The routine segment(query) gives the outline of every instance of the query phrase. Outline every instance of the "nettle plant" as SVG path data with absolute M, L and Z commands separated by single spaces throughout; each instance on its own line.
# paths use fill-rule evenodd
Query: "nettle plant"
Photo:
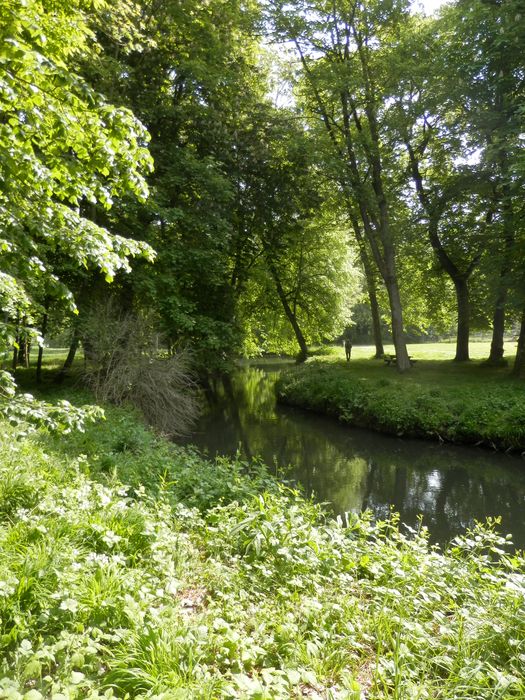
M 147 197 L 146 173 L 152 169 L 152 160 L 147 148 L 149 134 L 129 110 L 111 105 L 80 76 L 78 66 L 96 57 L 97 43 L 89 24 L 90 14 L 106 9 L 106 0 L 5 0 L 0 9 L 0 208 L 0 308 L 4 314 L 0 336 L 2 345 L 7 348 L 15 343 L 14 319 L 34 317 L 43 313 L 43 298 L 51 296 L 76 311 L 73 296 L 61 277 L 59 261 L 67 260 L 73 267 L 99 269 L 110 283 L 118 271 L 130 272 L 130 257 L 140 256 L 152 261 L 155 253 L 146 243 L 115 235 L 86 215 L 92 207 L 110 209 L 114 198 L 130 193 L 142 200 Z M 24 397 L 14 403 L 12 379 L 3 372 L 1 379 L 3 410 L 18 420 L 22 417 L 69 425 L 78 421 L 80 413 L 70 420 L 65 415 L 72 410 L 65 405 L 53 415 L 43 416 L 50 408 Z

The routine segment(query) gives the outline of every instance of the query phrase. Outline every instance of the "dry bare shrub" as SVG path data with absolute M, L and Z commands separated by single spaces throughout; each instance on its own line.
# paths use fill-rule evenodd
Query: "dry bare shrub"
M 128 402 L 139 409 L 147 422 L 165 434 L 171 436 L 179 436 L 188 433 L 199 413 L 198 389 L 191 368 L 191 357 L 189 351 L 183 350 L 171 355 L 159 354 L 157 337 L 147 320 L 128 313 L 119 313 L 110 302 L 86 318 L 83 325 L 83 341 L 86 359 L 86 381 L 98 399 L 119 405 Z

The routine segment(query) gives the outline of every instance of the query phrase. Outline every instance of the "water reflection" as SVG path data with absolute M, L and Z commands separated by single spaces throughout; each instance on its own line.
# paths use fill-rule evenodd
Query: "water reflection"
M 335 420 L 275 404 L 274 385 L 277 373 L 249 366 L 229 377 L 215 380 L 208 391 L 209 408 L 189 440 L 212 455 L 241 453 L 250 458 L 259 455 L 268 465 L 290 466 L 289 476 L 297 480 L 320 501 L 329 502 L 335 512 L 356 511 L 369 507 L 378 517 L 387 516 L 391 507 L 400 513 L 403 522 L 414 525 L 420 513 L 434 540 L 443 542 L 465 529 L 475 519 L 482 520 L 489 516 L 502 515 L 504 531 L 513 533 L 517 547 L 525 547 L 525 464 L 521 458 L 487 452 L 476 448 L 447 446 L 416 440 L 403 440 L 341 425 Z

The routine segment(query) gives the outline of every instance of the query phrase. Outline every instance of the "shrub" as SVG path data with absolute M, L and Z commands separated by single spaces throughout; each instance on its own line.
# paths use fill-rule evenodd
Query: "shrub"
M 109 402 L 119 405 L 127 402 L 139 409 L 147 422 L 165 434 L 172 436 L 186 434 L 199 413 L 199 405 L 197 387 L 191 371 L 191 359 L 189 351 L 181 351 L 173 355 L 160 356 L 156 337 L 152 332 L 147 321 L 127 313 L 118 313 L 112 304 L 108 304 L 84 322 L 83 331 L 84 342 L 88 363 L 85 374 L 87 383 L 94 393 L 98 401 Z

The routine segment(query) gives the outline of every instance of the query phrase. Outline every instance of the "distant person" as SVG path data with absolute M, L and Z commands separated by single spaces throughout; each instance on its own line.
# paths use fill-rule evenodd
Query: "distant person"
M 347 338 L 344 342 L 345 353 L 347 362 L 348 361 L 350 361 L 351 354 L 352 348 L 352 342 L 348 339 Z

